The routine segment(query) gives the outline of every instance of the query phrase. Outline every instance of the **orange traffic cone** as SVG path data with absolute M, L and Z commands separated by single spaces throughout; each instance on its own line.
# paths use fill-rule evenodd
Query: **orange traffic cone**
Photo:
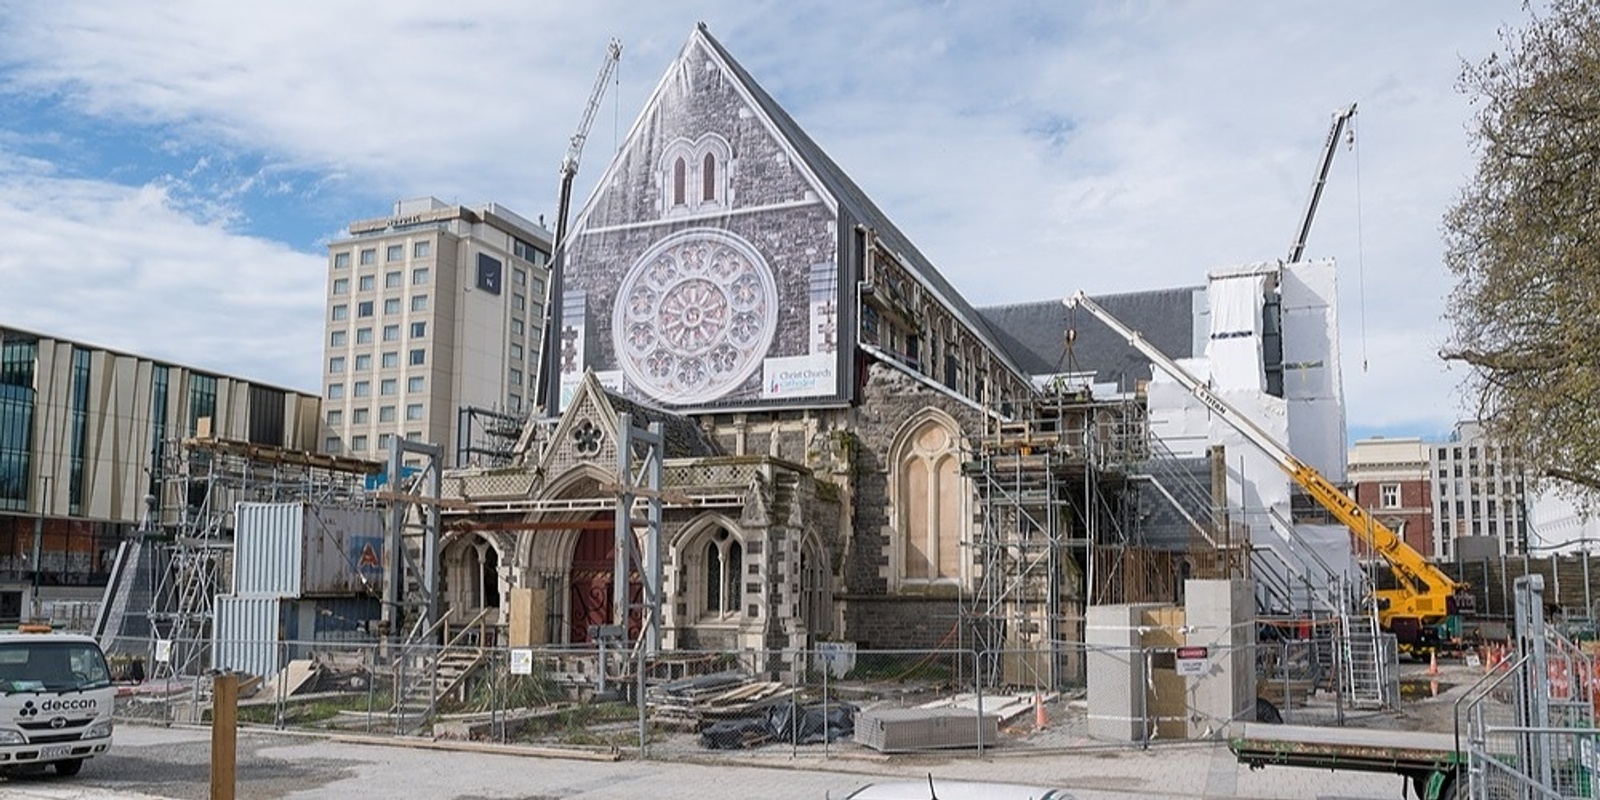
M 1436 651 L 1430 650 L 1430 663 L 1428 669 L 1427 674 L 1431 676 L 1435 676 L 1439 675 L 1439 670 L 1437 662 Z
M 1047 728 L 1048 720 L 1048 716 L 1043 703 L 1041 693 L 1036 692 L 1035 697 L 1035 718 L 1036 730 L 1043 730 Z

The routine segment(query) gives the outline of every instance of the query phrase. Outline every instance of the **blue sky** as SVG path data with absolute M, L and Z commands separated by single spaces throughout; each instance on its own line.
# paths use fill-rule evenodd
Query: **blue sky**
M 1356 148 L 1337 155 L 1307 256 L 1337 259 L 1350 435 L 1443 435 L 1465 410 L 1455 390 L 1463 377 L 1437 360 L 1450 281 L 1442 265 L 1439 218 L 1472 171 L 1469 101 L 1453 88 L 1463 59 L 1480 60 L 1498 45 L 1497 28 L 1524 18 L 1513 2 L 962 3 L 880 2 L 868 14 L 839 3 L 422 2 L 226 4 L 179 0 L 163 3 L 0 4 L 0 322 L 307 390 L 318 388 L 326 242 L 351 220 L 386 215 L 395 199 L 429 194 L 466 205 L 492 201 L 554 224 L 557 169 L 611 36 L 625 46 L 620 69 L 588 140 L 574 198 L 580 204 L 693 25 L 700 20 L 977 306 L 1203 283 L 1207 269 L 1281 258 L 1298 224 L 1332 111 L 1357 101 Z

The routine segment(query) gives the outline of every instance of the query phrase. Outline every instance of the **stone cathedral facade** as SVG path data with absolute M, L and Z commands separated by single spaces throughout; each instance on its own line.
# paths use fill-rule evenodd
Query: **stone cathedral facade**
M 507 625 L 513 594 L 535 595 L 534 643 L 584 643 L 598 625 L 616 620 L 613 535 L 619 413 L 640 427 L 659 422 L 665 441 L 663 524 L 658 554 L 663 574 L 662 637 L 667 648 L 803 648 L 831 639 L 877 648 L 929 647 L 950 642 L 979 566 L 967 545 L 980 524 L 975 491 L 961 471 L 966 444 L 1032 397 L 1029 376 L 993 329 L 702 26 L 692 31 L 577 218 L 565 247 L 559 297 L 550 420 L 529 424 L 512 466 L 447 473 L 444 492 L 471 504 L 472 512 L 446 509 L 441 551 L 445 608 L 463 622 L 490 608 L 489 620 Z

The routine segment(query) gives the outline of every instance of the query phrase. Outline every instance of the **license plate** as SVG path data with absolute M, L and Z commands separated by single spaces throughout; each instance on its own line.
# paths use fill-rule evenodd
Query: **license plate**
M 59 745 L 55 746 L 41 747 L 39 759 L 47 759 L 58 758 L 70 755 L 72 749 L 72 745 Z

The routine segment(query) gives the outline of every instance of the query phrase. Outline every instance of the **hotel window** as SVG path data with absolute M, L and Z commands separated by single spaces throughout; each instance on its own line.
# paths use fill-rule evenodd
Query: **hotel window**
M 1400 484 L 1380 484 L 1380 507 L 1387 509 L 1396 509 L 1401 507 Z
M 394 351 L 391 351 L 382 353 L 381 360 L 381 365 L 383 369 L 395 368 L 399 366 L 398 353 Z
M 330 436 L 325 439 L 324 452 L 330 454 L 337 454 L 341 452 L 342 448 L 342 444 L 338 436 Z
M 347 344 L 348 336 L 347 331 L 341 330 L 331 332 L 329 345 L 333 347 L 342 347 Z
M 341 383 L 333 383 L 328 385 L 328 399 L 333 400 L 342 399 L 344 396 L 344 385 Z
M 329 359 L 329 363 L 328 370 L 330 374 L 340 374 L 345 371 L 346 361 L 343 356 L 337 356 Z
M 414 349 L 409 352 L 409 361 L 410 365 L 419 366 L 425 364 L 426 352 L 424 349 Z
M 370 382 L 366 381 L 358 381 L 353 384 L 353 397 L 358 398 L 365 398 L 370 396 Z
M 525 335 L 525 327 L 523 321 L 519 318 L 513 318 L 511 322 L 511 330 L 514 335 Z
M 359 291 L 365 292 L 374 290 L 375 286 L 375 278 L 371 275 L 364 275 L 358 277 L 358 287 Z
M 358 354 L 355 358 L 354 366 L 356 371 L 360 372 L 369 371 L 371 368 L 371 354 Z
M 399 288 L 402 284 L 402 272 L 398 271 L 393 271 L 385 273 L 385 288 Z
M 356 340 L 357 344 L 371 344 L 373 339 L 372 328 L 367 327 L 357 329 L 356 334 Z
M 368 437 L 365 435 L 356 435 L 351 438 L 351 450 L 354 452 L 364 452 L 367 448 Z
M 398 324 L 391 324 L 383 326 L 382 339 L 385 342 L 391 342 L 400 340 L 400 328 Z
M 412 269 L 411 280 L 412 285 L 426 285 L 429 281 L 429 270 L 425 268 Z
M 374 305 L 372 301 L 363 301 L 358 304 L 358 317 L 363 318 L 372 317 Z
M 340 321 L 348 319 L 348 306 L 341 304 L 332 307 L 331 314 L 332 321 Z
M 523 375 L 522 371 L 517 369 L 511 369 L 509 373 L 509 381 L 512 386 L 522 386 Z
M 371 265 L 376 263 L 376 249 L 361 249 L 359 256 L 359 263 L 362 265 Z
M 524 356 L 524 349 L 522 345 L 514 343 L 510 345 L 510 356 L 512 360 L 520 362 Z
M 419 393 L 425 391 L 425 379 L 421 376 L 408 377 L 407 393 Z
M 396 407 L 392 405 L 380 406 L 379 413 L 379 422 L 392 422 L 396 420 Z
M 393 244 L 386 247 L 386 260 L 390 262 L 402 261 L 404 257 L 404 246 L 401 244 Z
M 348 278 L 338 278 L 333 281 L 332 288 L 332 294 L 339 295 L 348 294 L 349 290 L 349 282 Z
M 343 422 L 343 412 L 340 410 L 331 410 L 326 414 L 326 419 L 328 426 L 333 427 L 341 426 Z
M 426 311 L 428 306 L 428 295 L 416 295 L 411 298 L 410 303 L 410 310 L 413 312 L 419 312 Z
M 346 252 L 335 253 L 333 263 L 335 268 L 338 269 L 348 268 L 350 264 L 350 254 Z
M 526 305 L 525 298 L 522 294 L 514 293 L 512 297 L 512 307 L 516 310 L 524 310 Z
M 352 424 L 365 424 L 369 422 L 369 410 L 365 408 L 359 408 L 352 411 Z
M 418 259 L 429 257 L 431 254 L 431 241 L 418 241 L 413 244 L 413 258 Z
M 389 433 L 380 433 L 378 440 L 378 446 L 380 450 L 388 450 L 391 445 L 393 434 Z
M 384 301 L 384 315 L 390 315 L 399 314 L 401 307 L 399 298 L 389 298 Z
M 520 411 L 522 406 L 522 400 L 520 396 L 515 394 L 508 395 L 508 410 L 515 412 Z
M 388 378 L 390 379 L 382 379 L 380 383 L 380 394 L 386 396 L 394 396 L 397 392 L 397 379 Z
M 423 404 L 416 403 L 406 405 L 405 416 L 406 420 L 414 421 L 423 419 Z
M 411 338 L 422 338 L 426 336 L 426 322 L 421 321 L 411 323 L 410 332 Z
M 525 286 L 527 282 L 527 272 L 519 268 L 513 270 L 513 281 L 515 285 L 521 286 Z

